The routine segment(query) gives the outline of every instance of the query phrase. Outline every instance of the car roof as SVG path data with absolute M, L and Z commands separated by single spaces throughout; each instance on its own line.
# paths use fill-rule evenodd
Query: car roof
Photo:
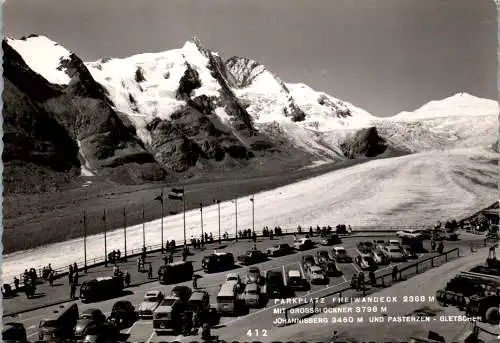
M 334 247 L 333 249 L 338 250 L 347 250 L 342 246 L 336 246 L 338 247 Z
M 295 277 L 293 276 L 297 276 L 300 277 L 301 275 L 301 273 L 297 270 L 289 270 L 288 272 L 288 276 Z
M 318 271 L 322 271 L 322 269 L 318 266 L 312 266 L 311 268 L 310 266 L 310 270 L 311 272 Z
M 150 296 L 148 297 L 156 296 L 160 295 L 161 291 L 156 290 L 154 291 L 149 291 L 145 293 L 145 296 Z
M 245 288 L 247 290 L 252 289 L 256 290 L 254 289 L 259 289 L 259 286 L 257 284 L 253 283 L 250 283 L 246 285 Z
M 260 269 L 258 267 L 254 266 L 250 267 L 248 270 L 249 272 L 252 271 L 260 272 Z

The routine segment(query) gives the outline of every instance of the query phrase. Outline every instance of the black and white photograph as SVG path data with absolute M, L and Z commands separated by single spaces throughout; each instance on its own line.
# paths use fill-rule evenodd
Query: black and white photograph
M 6 0 L 2 2 L 3 32 L 3 131 L 2 342 L 339 342 L 490 343 L 500 338 L 499 191 L 498 4 L 491 0 Z

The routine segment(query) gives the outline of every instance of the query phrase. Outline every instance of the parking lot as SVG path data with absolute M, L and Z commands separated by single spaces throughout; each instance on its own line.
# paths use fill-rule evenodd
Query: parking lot
M 280 305 L 271 300 L 264 308 L 252 309 L 247 315 L 238 317 L 223 317 L 219 326 L 211 331 L 213 335 L 226 335 L 228 330 L 235 329 L 242 331 L 251 326 L 260 329 L 267 328 L 272 331 L 274 315 L 272 310 Z M 151 320 L 139 320 L 131 327 L 123 331 L 124 339 L 131 342 L 149 342 L 172 341 L 176 340 L 187 341 L 199 339 L 199 336 L 158 336 L 154 333 Z M 119 300 L 129 300 L 137 308 L 141 302 L 145 292 L 149 290 L 160 290 L 168 295 L 175 285 L 159 285 L 158 281 L 140 286 L 131 289 L 131 294 L 122 297 L 91 304 L 83 304 L 77 301 L 80 311 L 89 308 L 99 308 L 108 315 L 114 303 Z M 360 272 L 360 268 L 353 263 L 339 263 L 338 266 L 343 274 L 337 277 L 330 277 L 328 285 L 311 285 L 311 289 L 306 292 L 296 292 L 295 296 L 300 297 L 304 296 L 319 297 L 347 286 L 354 274 Z M 291 268 L 301 268 L 300 263 L 303 255 L 310 254 L 314 255 L 317 250 L 324 249 L 332 250 L 332 246 L 328 247 L 317 246 L 313 249 L 294 253 L 286 256 L 271 258 L 267 261 L 254 265 L 258 267 L 263 275 L 268 270 L 287 270 Z M 219 286 L 223 283 L 228 272 L 207 274 L 203 272 L 197 272 L 201 277 L 198 281 L 198 287 L 209 292 L 212 305 L 215 305 Z M 36 338 L 38 324 L 41 318 L 48 313 L 52 313 L 58 306 L 54 306 L 20 315 L 13 320 L 24 323 L 31 340 Z M 377 239 L 389 239 L 395 237 L 378 235 L 371 237 L 354 237 L 344 238 L 342 243 L 334 246 L 343 246 L 353 259 L 357 254 L 356 244 L 361 241 Z M 293 244 L 293 237 L 287 237 L 273 243 L 268 241 L 256 243 L 259 249 L 264 249 L 271 244 L 287 242 L 285 243 Z M 446 250 L 459 246 L 468 249 L 471 239 L 454 242 L 445 242 Z M 378 275 L 389 272 L 395 265 L 390 264 L 386 266 L 380 266 L 376 273 Z M 236 272 L 244 279 L 249 266 L 239 267 L 232 271 Z M 406 265 L 415 263 L 415 259 L 410 261 L 397 264 L 400 269 Z M 437 253 L 423 253 L 418 257 L 424 259 Z M 180 285 L 192 286 L 192 282 L 185 282 Z M 423 247 L 430 250 L 426 240 Z M 244 332 L 237 332 L 238 336 L 244 335 Z M 232 338 L 220 336 L 223 340 Z M 480 238 L 473 237 L 478 243 Z M 248 244 L 249 249 L 253 244 Z M 233 338 L 233 332 L 230 331 Z
M 338 266 L 343 275 L 336 277 L 329 277 L 329 283 L 326 285 L 310 285 L 310 290 L 306 291 L 295 291 L 295 297 L 320 297 L 323 295 L 339 289 L 344 288 L 350 283 L 353 275 L 362 271 L 355 263 L 339 263 Z M 273 326 L 272 322 L 275 316 L 273 313 L 274 308 L 283 306 L 270 299 L 264 308 L 260 308 L 250 309 L 247 315 L 239 317 L 221 317 L 220 328 L 229 328 L 235 323 L 245 319 L 258 318 L 260 323 L 265 323 L 264 326 L 255 326 L 261 329 L 267 328 L 270 333 Z M 268 270 L 288 271 L 290 269 L 298 269 L 302 271 L 302 266 L 300 262 L 302 256 L 310 254 L 314 255 L 317 250 L 326 249 L 330 250 L 333 247 L 317 247 L 317 248 L 292 254 L 277 258 L 273 258 L 266 262 L 257 265 L 263 275 Z M 123 331 L 130 335 L 127 339 L 131 342 L 145 341 L 146 342 L 159 342 L 165 340 L 188 341 L 195 337 L 173 336 L 159 336 L 152 331 L 152 320 L 140 320 L 130 329 Z M 217 273 L 216 279 L 211 282 L 205 282 L 207 276 L 204 272 L 200 273 L 203 277 L 199 281 L 198 286 L 209 292 L 212 306 L 216 307 L 216 298 L 220 285 L 228 272 Z M 354 258 L 358 253 L 358 251 L 355 244 L 361 240 L 346 240 L 342 243 L 334 246 L 342 246 L 347 250 L 349 255 Z M 396 264 L 400 268 L 415 263 L 417 260 L 408 260 L 408 261 L 379 267 L 375 274 L 378 275 L 391 271 Z M 235 270 L 239 273 L 240 277 L 244 280 L 248 267 L 243 267 Z M 437 255 L 437 253 L 421 253 L 418 259 L 424 259 L 428 257 Z M 212 334 L 217 335 L 217 329 L 214 329 Z M 215 276 L 215 274 L 210 274 L 209 277 Z M 223 339 L 228 339 L 231 337 L 226 337 Z M 367 271 L 363 272 L 367 275 Z

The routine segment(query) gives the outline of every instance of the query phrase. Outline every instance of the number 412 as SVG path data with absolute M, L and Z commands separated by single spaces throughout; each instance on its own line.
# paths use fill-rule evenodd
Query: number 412
M 267 334 L 267 330 L 265 329 L 249 329 L 246 334 L 247 334 L 248 337 L 258 337 L 260 336 L 265 337 L 269 336 Z

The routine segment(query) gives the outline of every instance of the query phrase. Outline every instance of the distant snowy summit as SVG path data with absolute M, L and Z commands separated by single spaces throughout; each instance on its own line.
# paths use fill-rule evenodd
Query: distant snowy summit
M 80 162 L 87 175 L 115 174 L 133 181 L 157 179 L 161 173 L 145 176 L 145 169 L 132 167 L 146 162 L 160 165 L 167 177 L 191 177 L 216 171 L 247 170 L 286 169 L 287 164 L 306 165 L 318 160 L 331 161 L 415 152 L 489 145 L 496 140 L 498 103 L 461 93 L 439 101 L 432 101 L 413 112 L 404 112 L 390 118 L 378 118 L 352 104 L 315 90 L 304 84 L 285 82 L 265 66 L 250 58 L 235 56 L 224 62 L 219 54 L 204 47 L 198 39 L 186 42 L 181 48 L 155 53 L 144 53 L 125 58 L 107 58 L 85 63 L 75 54 L 44 36 L 32 35 L 21 39 L 4 39 L 3 45 L 8 51 L 5 77 L 14 87 L 12 92 L 23 92 L 22 101 L 31 112 L 43 109 L 44 114 L 63 126 L 75 144 Z M 37 88 L 46 91 L 37 93 L 26 80 L 36 80 Z M 97 127 L 97 118 L 107 118 Z M 12 121 L 14 132 L 18 122 Z
M 402 112 L 394 116 L 393 119 L 399 120 L 416 119 L 434 119 L 440 117 L 465 116 L 474 116 L 495 115 L 499 115 L 499 106 L 497 101 L 477 97 L 467 93 L 458 93 L 454 95 L 440 100 L 431 101 L 412 112 Z

